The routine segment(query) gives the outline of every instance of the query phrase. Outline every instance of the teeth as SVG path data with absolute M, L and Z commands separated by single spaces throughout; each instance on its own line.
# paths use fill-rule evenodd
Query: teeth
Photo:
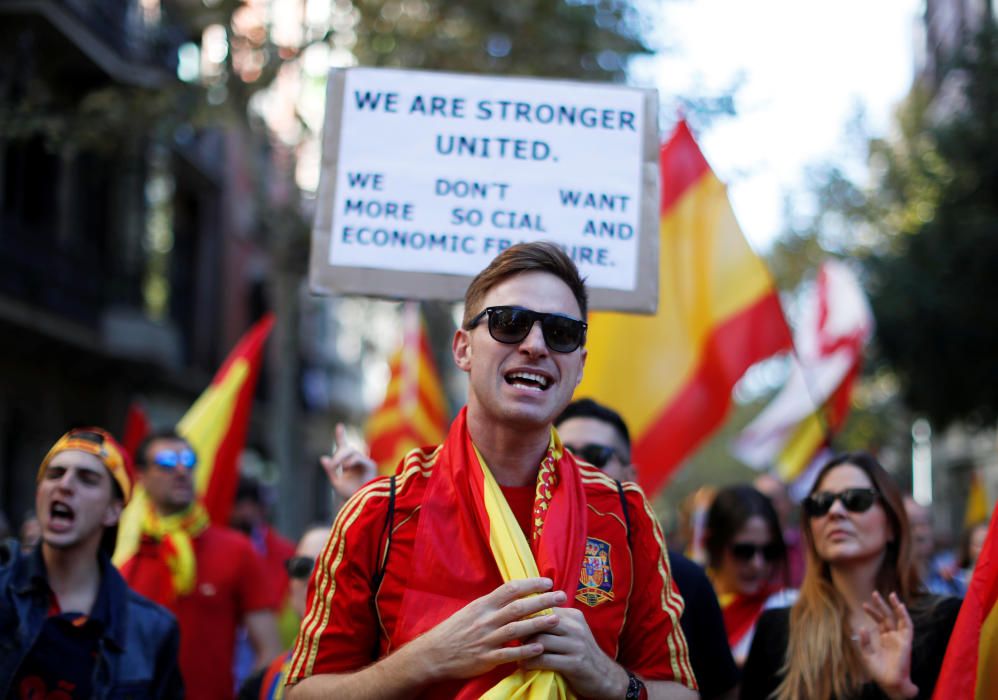
M 68 507 L 62 504 L 57 503 L 52 505 L 51 511 L 54 516 L 68 517 L 72 517 L 72 510 Z
M 518 379 L 528 381 L 540 385 L 540 388 L 546 389 L 550 381 L 545 377 L 541 375 L 527 372 L 515 372 L 508 375 L 508 380 L 513 381 Z

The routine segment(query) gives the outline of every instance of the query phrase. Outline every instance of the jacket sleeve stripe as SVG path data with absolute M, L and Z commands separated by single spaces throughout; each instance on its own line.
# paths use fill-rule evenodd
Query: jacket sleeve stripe
M 344 555 L 347 532 L 361 514 L 372 497 L 386 498 L 391 490 L 387 480 L 378 480 L 361 489 L 345 504 L 337 518 L 320 558 L 308 613 L 302 622 L 296 642 L 288 675 L 292 682 L 312 673 L 323 632 L 328 624 L 331 607 L 336 588 L 335 575 Z M 402 472 L 398 480 L 398 492 L 399 496 L 410 479 L 416 474 L 427 478 L 440 451 L 438 447 L 431 454 L 415 449 L 404 459 Z
M 309 611 L 302 623 L 295 646 L 288 678 L 294 679 L 310 674 L 317 654 L 322 631 L 328 623 L 332 600 L 335 593 L 335 575 L 344 553 L 347 532 L 363 511 L 370 498 L 377 496 L 384 498 L 389 494 L 388 484 L 381 480 L 359 491 L 345 504 L 336 521 L 321 555 Z

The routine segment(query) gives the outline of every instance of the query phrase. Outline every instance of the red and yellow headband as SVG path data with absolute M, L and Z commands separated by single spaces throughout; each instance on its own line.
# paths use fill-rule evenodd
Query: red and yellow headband
M 36 480 L 41 480 L 50 462 L 58 453 L 69 450 L 77 450 L 98 457 L 120 488 L 126 505 L 129 501 L 132 494 L 133 481 L 131 463 L 124 448 L 105 430 L 95 427 L 73 429 L 59 439 L 48 452 L 42 462 Z

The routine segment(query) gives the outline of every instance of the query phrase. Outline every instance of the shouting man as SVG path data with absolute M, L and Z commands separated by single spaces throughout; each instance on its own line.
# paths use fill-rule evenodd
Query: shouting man
M 133 483 L 124 450 L 101 428 L 86 428 L 69 431 L 52 447 L 40 465 L 35 503 L 42 542 L 26 556 L 12 539 L 0 548 L 0 698 L 107 698 L 111 697 L 182 698 L 184 693 L 178 666 L 179 635 L 176 621 L 169 612 L 130 590 L 110 561 L 121 511 L 131 496 Z
M 541 693 L 543 697 L 694 698 L 695 683 L 679 621 L 684 603 L 672 586 L 662 535 L 640 490 L 618 491 L 615 482 L 592 467 L 580 465 L 563 446 L 551 426 L 581 379 L 585 358 L 587 294 L 576 267 L 560 249 L 549 243 L 528 243 L 509 247 L 473 280 L 466 293 L 464 322 L 451 343 L 454 362 L 469 375 L 468 401 L 441 447 L 409 453 L 393 477 L 377 479 L 358 491 L 342 509 L 310 582 L 309 603 L 289 668 L 290 697 L 455 698 L 510 697 L 519 692 Z M 628 501 L 629 523 L 622 514 L 621 494 Z

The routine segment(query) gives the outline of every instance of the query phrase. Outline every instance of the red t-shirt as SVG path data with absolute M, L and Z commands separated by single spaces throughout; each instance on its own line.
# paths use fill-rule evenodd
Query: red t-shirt
M 232 530 L 211 525 L 192 541 L 198 568 L 196 582 L 192 593 L 164 603 L 177 617 L 180 630 L 180 666 L 188 700 L 228 700 L 234 696 L 233 657 L 236 627 L 249 612 L 270 608 L 273 603 L 273 590 L 268 586 L 263 561 L 247 536 Z M 170 575 L 158 553 L 159 543 L 144 537 L 137 552 L 120 570 L 130 586 L 139 593 L 151 597 L 161 590 L 161 577 Z
M 412 461 L 398 477 L 392 543 L 383 580 L 372 605 L 371 583 L 383 553 L 381 533 L 385 521 L 389 490 L 387 478 L 378 479 L 361 489 L 341 510 L 320 560 L 327 564 L 318 567 L 309 585 L 308 609 L 294 651 L 288 682 L 293 684 L 311 675 L 359 670 L 398 647 L 395 631 L 409 570 L 420 565 L 412 556 L 422 500 L 433 462 Z M 633 550 L 629 547 L 617 484 L 594 468 L 580 465 L 588 510 L 586 555 L 580 569 L 578 591 L 569 604 L 582 611 L 598 644 L 605 653 L 626 668 L 650 680 L 674 680 L 696 687 L 679 621 L 684 603 L 672 584 L 662 534 L 640 489 L 635 484 L 625 484 Z M 461 682 L 427 687 L 421 697 L 434 698 L 452 697 Z M 324 600 L 317 601 L 316 580 L 319 576 L 333 577 Z M 512 502 L 511 508 L 521 521 L 523 506 Z

